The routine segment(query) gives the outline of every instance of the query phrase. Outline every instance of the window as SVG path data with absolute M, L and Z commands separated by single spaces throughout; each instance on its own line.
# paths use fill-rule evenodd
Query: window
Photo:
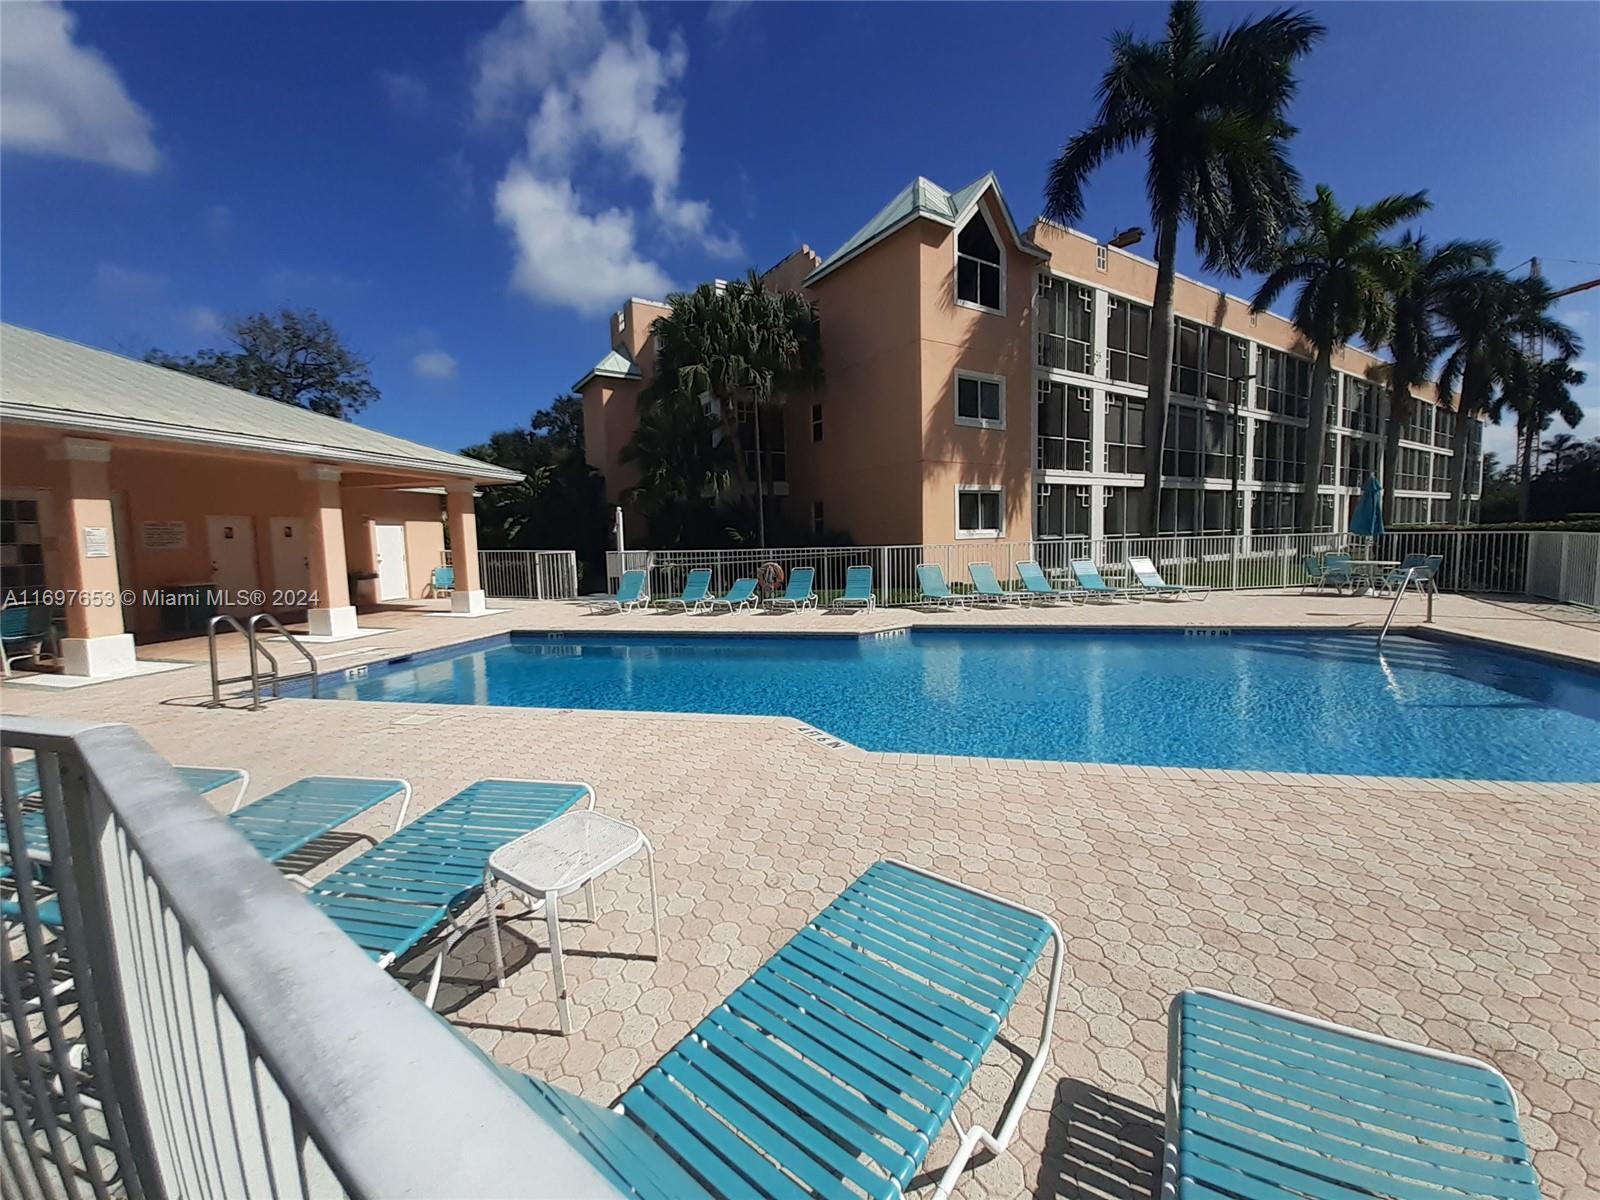
M 1232 403 L 1235 392 L 1245 388 L 1244 378 L 1247 374 L 1248 350 L 1244 340 L 1215 330 L 1209 330 L 1206 343 L 1206 396 L 1213 401 Z
M 1261 348 L 1255 393 L 1257 406 L 1267 411 L 1300 418 L 1307 418 L 1309 410 L 1311 362 L 1278 351 Z
M 1096 270 L 1103 272 L 1107 270 L 1108 256 L 1107 247 L 1103 245 L 1098 245 L 1096 249 Z
M 1036 487 L 1035 537 L 1041 539 L 1058 539 L 1066 537 L 1087 537 L 1090 532 L 1090 488 L 1086 486 L 1073 486 L 1057 484 L 1041 484 Z
M 1345 439 L 1342 481 L 1346 487 L 1359 488 L 1364 486 L 1368 475 L 1377 474 L 1381 448 L 1378 442 L 1363 438 L 1351 437 Z
M 1105 427 L 1105 470 L 1109 472 L 1141 474 L 1145 471 L 1146 442 L 1145 429 L 1146 400 L 1119 394 L 1108 394 L 1106 398 Z
M 811 510 L 812 535 L 821 536 L 825 529 L 824 514 L 824 506 L 821 500 L 812 501 Z
M 1482 487 L 1483 457 L 1482 452 L 1483 423 L 1474 419 L 1468 428 L 1467 449 L 1467 461 L 1468 465 L 1464 483 L 1466 491 L 1473 495 L 1481 495 Z
M 1113 295 L 1108 301 L 1108 322 L 1107 345 L 1110 377 L 1115 380 L 1144 385 L 1148 384 L 1148 367 L 1150 308 Z
M 1257 424 L 1253 455 L 1254 479 L 1264 482 L 1298 483 L 1305 478 L 1305 428 L 1272 421 L 1262 421 Z
M 1103 508 L 1104 514 L 1104 535 L 1108 537 L 1123 536 L 1139 536 L 1145 533 L 1142 514 L 1142 496 L 1139 488 L 1109 487 L 1104 490 Z
M 1163 473 L 1168 476 L 1190 479 L 1206 478 L 1231 479 L 1231 463 L 1228 447 L 1229 414 L 1209 411 L 1176 404 L 1169 408 L 1167 429 L 1163 449 Z M 1236 435 L 1238 441 L 1242 453 L 1242 435 Z
M 1038 304 L 1037 362 L 1039 366 L 1088 374 L 1093 370 L 1093 336 L 1094 294 L 1091 289 L 1056 278 L 1047 274 L 1040 274 L 1037 294 Z
M 1004 393 L 1003 380 L 997 377 L 957 374 L 955 381 L 957 407 L 956 424 L 990 428 L 1004 428 Z
M 1435 454 L 1433 457 L 1432 486 L 1431 490 L 1435 493 L 1448 493 L 1451 488 L 1451 464 L 1454 456 L 1445 454 Z
M 1411 398 L 1407 418 L 1403 425 L 1401 436 L 1403 440 L 1427 445 L 1431 443 L 1433 406 L 1413 396 Z
M 981 208 L 960 232 L 957 239 L 956 280 L 956 297 L 959 302 L 999 312 L 1001 308 L 1002 276 L 1000 246 Z
M 1201 393 L 1201 384 L 1203 372 L 1203 354 L 1204 330 L 1194 322 L 1178 318 L 1174 321 L 1174 333 L 1172 354 L 1171 387 L 1175 394 L 1197 398 Z
M 16 498 L 0 500 L 0 594 L 7 600 L 28 601 L 45 585 L 39 500 Z
M 1090 471 L 1090 452 L 1092 391 L 1041 379 L 1037 386 L 1037 428 L 1036 469 Z
M 817 444 L 823 440 L 823 426 L 822 405 L 814 402 L 811 406 L 811 440 Z
M 1228 533 L 1229 493 L 1224 491 L 1204 491 L 1198 488 L 1163 488 L 1161 495 L 1158 533 L 1168 535 L 1223 534 Z
M 977 488 L 961 488 L 957 494 L 957 537 L 999 537 L 1003 531 L 1002 493 L 999 489 Z
M 1427 491 L 1431 489 L 1433 455 L 1427 451 L 1402 446 L 1400 452 L 1393 485 L 1397 491 Z
M 1253 496 L 1251 526 L 1253 533 L 1280 533 L 1293 532 L 1296 528 L 1300 496 L 1295 492 L 1258 492 Z
M 1455 412 L 1442 408 L 1437 408 L 1435 412 L 1434 433 L 1433 443 L 1437 447 L 1449 448 L 1452 444 L 1455 430 Z
M 1324 452 L 1320 475 L 1320 483 L 1330 485 L 1335 483 L 1337 476 L 1338 453 L 1339 439 L 1336 433 L 1330 432 L 1325 436 Z
M 1344 421 L 1345 427 L 1354 431 L 1375 434 L 1381 431 L 1381 393 L 1375 385 L 1368 381 L 1345 376 L 1345 402 Z
M 762 478 L 770 495 L 772 483 L 786 483 L 786 444 L 784 414 L 781 408 L 768 405 L 761 408 L 759 442 L 764 468 L 758 476 L 756 447 L 757 443 L 753 405 L 747 401 L 741 401 L 736 406 L 740 428 L 739 438 L 744 452 L 747 475 L 751 480 Z

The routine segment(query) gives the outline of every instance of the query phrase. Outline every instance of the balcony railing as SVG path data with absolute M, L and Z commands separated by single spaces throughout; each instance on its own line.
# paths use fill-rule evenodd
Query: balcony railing
M 488 1060 L 466 1045 L 311 906 L 128 727 L 3 719 L 4 933 L 0 943 L 0 1194 L 10 1197 L 193 1197 L 470 1196 L 613 1197 L 617 1193 L 506 1085 Z M 19 797 L 15 767 L 30 752 L 40 783 L 37 795 Z

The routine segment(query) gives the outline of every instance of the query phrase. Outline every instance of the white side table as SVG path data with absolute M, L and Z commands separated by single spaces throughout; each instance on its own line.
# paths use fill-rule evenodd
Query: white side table
M 561 1033 L 570 1034 L 571 1026 L 558 915 L 558 899 L 583 887 L 587 910 L 592 919 L 594 912 L 592 882 L 597 877 L 643 850 L 647 860 L 655 950 L 654 957 L 659 958 L 661 945 L 653 848 L 642 831 L 615 818 L 589 810 L 570 811 L 492 852 L 485 875 L 485 891 L 498 984 L 504 985 L 503 960 L 496 911 L 496 886 L 497 882 L 544 902 Z

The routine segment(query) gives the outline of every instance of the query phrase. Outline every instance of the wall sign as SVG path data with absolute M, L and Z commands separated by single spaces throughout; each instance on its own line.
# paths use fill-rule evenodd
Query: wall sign
M 104 527 L 83 527 L 84 553 L 84 558 L 108 558 L 111 554 L 108 530 Z
M 187 524 L 182 521 L 147 521 L 142 524 L 142 543 L 144 548 L 150 550 L 179 550 L 187 547 Z

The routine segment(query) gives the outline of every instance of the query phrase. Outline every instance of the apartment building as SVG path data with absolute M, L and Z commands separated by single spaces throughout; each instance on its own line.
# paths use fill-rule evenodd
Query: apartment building
M 1306 462 L 1312 352 L 1285 317 L 1249 313 L 1249 302 L 1180 276 L 1177 282 L 1163 493 L 1156 530 L 1142 527 L 1139 494 L 1152 441 L 1147 415 L 1153 262 L 1044 219 L 1020 230 L 992 173 L 953 193 L 919 177 L 826 260 L 804 246 L 767 273 L 770 286 L 806 290 L 821 313 L 825 384 L 763 417 L 762 442 L 768 449 L 769 510 L 812 534 L 843 533 L 859 544 L 940 544 L 967 539 L 1038 540 L 1141 534 L 1265 534 L 1295 529 Z M 1368 474 L 1379 471 L 1388 400 L 1382 359 L 1348 346 L 1336 354 L 1327 395 L 1328 426 L 1315 526 L 1342 531 Z M 634 482 L 620 454 L 635 426 L 639 391 L 654 373 L 653 319 L 667 311 L 661 302 L 633 298 L 611 317 L 611 350 L 575 387 L 584 399 L 588 455 L 615 500 Z M 1393 479 L 1397 523 L 1445 521 L 1456 415 L 1428 388 L 1417 394 Z M 1468 433 L 1469 492 L 1481 485 L 1481 422 Z

